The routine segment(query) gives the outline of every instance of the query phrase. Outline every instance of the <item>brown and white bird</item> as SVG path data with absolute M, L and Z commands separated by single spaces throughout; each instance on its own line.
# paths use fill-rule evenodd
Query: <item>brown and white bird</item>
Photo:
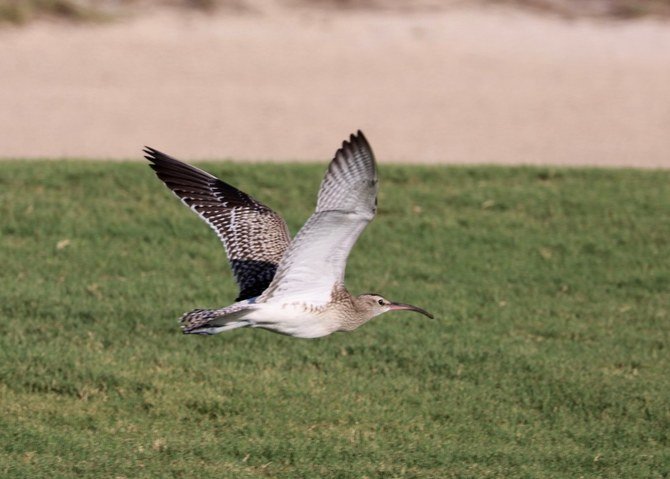
M 240 291 L 235 303 L 221 309 L 197 309 L 183 315 L 180 320 L 183 333 L 214 334 L 242 327 L 261 328 L 298 338 L 317 338 L 339 331 L 352 331 L 379 314 L 394 310 L 412 310 L 433 318 L 430 313 L 416 306 L 390 301 L 377 294 L 351 295 L 344 286 L 344 275 L 347 258 L 358 237 L 376 213 L 378 181 L 376 163 L 371 149 L 362 132 L 358 130 L 336 153 L 321 184 L 315 211 L 292 241 L 285 222 L 278 214 L 252 197 L 208 173 L 148 147 L 144 151 L 158 177 L 188 206 L 213 228 L 224 246 Z

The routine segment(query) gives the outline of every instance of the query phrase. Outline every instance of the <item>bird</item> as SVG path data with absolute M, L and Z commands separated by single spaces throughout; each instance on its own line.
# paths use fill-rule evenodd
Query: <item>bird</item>
M 185 204 L 204 220 L 215 232 L 223 244 L 235 279 L 239 287 L 239 293 L 233 304 L 219 309 L 194 309 L 180 317 L 182 333 L 212 335 L 239 328 L 259 328 L 298 338 L 320 338 L 336 332 L 353 331 L 376 316 L 389 311 L 408 310 L 433 318 L 432 314 L 417 306 L 391 301 L 376 293 L 367 293 L 354 296 L 345 288 L 344 275 L 349 253 L 363 230 L 374 219 L 377 209 L 378 174 L 374 154 L 364 134 L 359 130 L 342 143 L 329 165 L 321 183 L 314 212 L 292 240 L 285 221 L 279 214 L 249 195 L 205 171 L 180 161 L 151 147 L 145 147 L 143 151 L 157 177 Z

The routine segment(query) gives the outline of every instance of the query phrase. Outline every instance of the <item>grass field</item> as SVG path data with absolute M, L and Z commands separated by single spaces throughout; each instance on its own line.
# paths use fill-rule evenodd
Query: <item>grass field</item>
M 670 171 L 381 166 L 380 213 L 353 250 L 348 269 L 348 286 L 353 292 L 378 291 L 393 299 L 420 305 L 437 315 L 434 321 L 412 313 L 388 313 L 352 333 L 315 340 L 298 340 L 258 330 L 239 330 L 213 337 L 182 336 L 175 320 L 184 310 L 229 304 L 237 294 L 218 241 L 206 225 L 176 200 L 144 164 L 85 162 L 3 162 L 0 166 L 0 261 L 0 477 L 160 478 L 668 478 L 670 470 Z M 252 165 L 216 163 L 207 168 L 283 213 L 294 233 L 311 212 L 324 165 Z

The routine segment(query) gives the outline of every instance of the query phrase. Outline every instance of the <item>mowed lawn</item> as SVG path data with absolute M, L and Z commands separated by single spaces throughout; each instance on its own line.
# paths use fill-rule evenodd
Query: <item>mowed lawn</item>
M 352 333 L 304 341 L 259 330 L 243 329 L 212 337 L 183 336 L 176 319 L 191 308 L 229 305 L 237 292 L 219 242 L 208 227 L 169 193 L 144 163 L 7 161 L 0 164 L 0 477 L 97 478 L 659 478 L 670 477 L 670 171 L 655 171 L 475 167 L 411 167 L 380 165 L 379 214 L 355 246 L 346 271 L 351 292 L 379 292 L 394 300 L 416 304 L 436 314 L 434 321 L 413 313 L 388 313 Z M 324 165 L 250 165 L 226 163 L 200 164 L 283 214 L 294 234 L 313 209 Z

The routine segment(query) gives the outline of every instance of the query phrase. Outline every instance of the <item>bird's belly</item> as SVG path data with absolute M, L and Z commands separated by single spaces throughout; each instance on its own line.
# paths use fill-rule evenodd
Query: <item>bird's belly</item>
M 249 319 L 252 323 L 252 327 L 260 328 L 295 337 L 302 338 L 316 338 L 326 336 L 332 333 L 338 329 L 336 322 L 327 317 L 326 315 L 310 312 L 301 307 L 294 307 L 289 305 L 255 309 L 247 315 L 245 315 L 245 319 Z

